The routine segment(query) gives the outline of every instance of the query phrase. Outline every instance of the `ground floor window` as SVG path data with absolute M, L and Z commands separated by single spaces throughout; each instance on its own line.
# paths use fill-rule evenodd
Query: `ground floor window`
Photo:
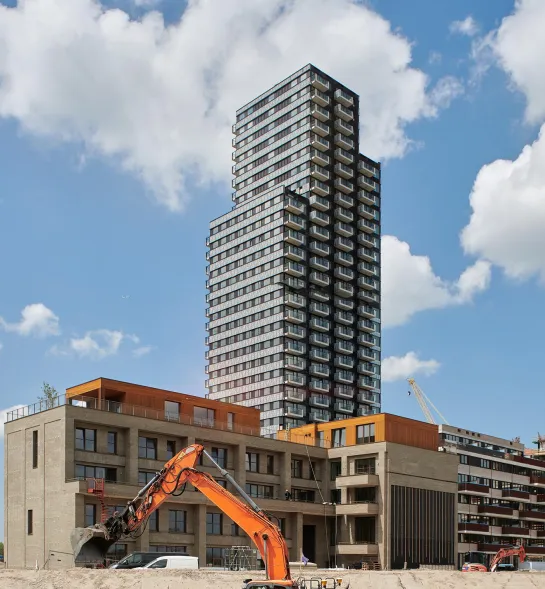
M 149 545 L 149 552 L 162 552 L 183 553 L 187 553 L 187 546 L 160 545 Z
M 223 566 L 223 559 L 224 549 L 220 547 L 206 547 L 206 565 L 209 566 L 219 567 Z

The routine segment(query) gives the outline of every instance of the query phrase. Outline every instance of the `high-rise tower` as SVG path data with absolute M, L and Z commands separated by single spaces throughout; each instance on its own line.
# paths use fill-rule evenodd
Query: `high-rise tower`
M 359 153 L 359 96 L 310 64 L 306 66 L 238 110 L 233 139 L 234 208 L 210 223 L 207 309 L 208 397 L 261 408 L 262 435 L 272 435 L 276 430 L 318 421 L 327 421 L 380 412 L 380 164 Z

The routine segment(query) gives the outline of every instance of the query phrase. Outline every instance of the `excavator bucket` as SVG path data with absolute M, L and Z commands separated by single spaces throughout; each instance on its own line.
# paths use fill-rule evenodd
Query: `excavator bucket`
M 108 549 L 115 543 L 115 539 L 109 539 L 108 535 L 104 527 L 99 524 L 94 526 L 85 528 L 75 528 L 71 535 L 71 541 L 75 562 L 75 564 L 85 564 L 102 563 L 106 556 Z

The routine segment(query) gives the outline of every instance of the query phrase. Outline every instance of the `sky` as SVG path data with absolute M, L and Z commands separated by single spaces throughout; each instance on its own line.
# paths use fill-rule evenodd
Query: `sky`
M 545 326 L 545 79 L 543 72 L 545 4 L 542 0 L 497 0 L 490 2 L 419 0 L 231 0 L 219 3 L 208 0 L 109 0 L 0 0 L 0 410 L 36 402 L 44 380 L 59 390 L 102 376 L 197 395 L 205 394 L 205 259 L 208 222 L 231 209 L 231 131 L 236 109 L 309 62 L 360 94 L 360 151 L 382 163 L 382 386 L 384 411 L 423 420 L 423 415 L 405 380 L 412 375 L 450 424 L 507 438 L 519 436 L 529 445 L 542 426 L 544 367 L 541 344 Z

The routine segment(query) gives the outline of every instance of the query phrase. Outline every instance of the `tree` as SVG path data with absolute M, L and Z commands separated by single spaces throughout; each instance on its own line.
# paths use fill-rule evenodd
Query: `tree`
M 0 555 L 3 555 L 4 553 L 4 543 L 0 541 Z
M 43 382 L 42 391 L 43 395 L 39 397 L 39 401 L 45 403 L 47 409 L 56 406 L 58 400 L 59 394 L 55 388 L 50 385 L 46 382 Z

